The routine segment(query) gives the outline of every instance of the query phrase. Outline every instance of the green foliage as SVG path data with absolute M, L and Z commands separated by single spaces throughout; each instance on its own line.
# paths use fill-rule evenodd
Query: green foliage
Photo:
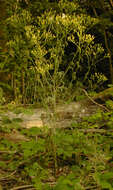
M 37 190 L 80 190 L 89 189 L 102 190 L 106 189 L 113 190 L 113 171 L 112 167 L 113 157 L 113 104 L 112 100 L 107 100 L 106 105 L 110 110 L 110 112 L 104 112 L 99 110 L 91 116 L 85 118 L 80 122 L 72 123 L 72 125 L 65 129 L 61 127 L 57 128 L 54 125 L 56 110 L 56 103 L 60 100 L 64 100 L 68 102 L 74 99 L 79 100 L 85 97 L 81 94 L 81 89 L 85 85 L 91 90 L 96 89 L 106 81 L 107 77 L 96 69 L 103 61 L 109 59 L 109 63 L 112 64 L 112 32 L 109 30 L 112 25 L 111 19 L 112 11 L 108 1 L 100 1 L 101 7 L 96 0 L 92 2 L 88 0 L 86 4 L 82 1 L 71 1 L 67 0 L 53 1 L 33 1 L 21 0 L 17 1 L 11 0 L 6 0 L 6 5 L 8 10 L 7 17 L 5 21 L 7 38 L 6 41 L 6 50 L 1 53 L 0 64 L 0 73 L 6 75 L 0 78 L 0 105 L 3 110 L 0 110 L 0 172 L 0 182 L 4 189 L 11 189 L 28 184 Z M 8 97 L 11 102 L 7 104 L 5 108 L 17 114 L 23 113 L 28 115 L 32 114 L 32 109 L 15 106 L 20 103 L 27 104 L 41 102 L 49 111 L 49 104 L 53 109 L 53 116 L 49 118 L 50 112 L 47 116 L 52 124 L 41 129 L 34 127 L 30 129 L 23 129 L 21 125 L 22 120 L 18 118 L 11 119 L 3 112 L 7 111 L 2 107 L 9 92 L 11 99 Z M 13 139 L 10 135 L 17 135 L 18 133 L 26 138 L 20 142 Z M 98 43 L 100 40 L 96 32 L 105 40 Z M 102 14 L 98 15 L 99 10 L 102 10 Z M 4 180 L 7 180 L 5 185 Z M 102 69 L 103 65 L 99 67 Z
M 11 16 L 7 18 L 6 22 L 7 26 L 7 51 L 2 69 L 7 69 L 12 77 L 9 84 L 13 90 L 14 94 L 14 98 L 16 102 L 31 103 L 35 103 L 43 100 L 47 101 L 48 97 L 55 100 L 55 96 L 58 99 L 65 99 L 69 97 L 69 92 L 73 90 L 73 87 L 77 86 L 78 81 L 85 84 L 91 88 L 93 88 L 93 85 L 98 77 L 98 85 L 104 81 L 104 76 L 96 75 L 96 64 L 100 59 L 104 59 L 105 52 L 101 44 L 95 43 L 95 37 L 87 31 L 93 27 L 98 22 L 98 18 L 93 18 L 82 12 L 77 2 L 61 1 L 57 3 L 57 9 L 56 13 L 53 9 L 47 11 L 46 8 L 40 16 L 40 13 L 34 21 L 34 16 L 30 13 L 29 9 L 24 9 L 19 7 L 19 3 L 17 4 L 15 12 Z M 41 2 L 38 3 L 34 2 L 33 6 L 37 8 L 38 4 L 40 8 L 46 6 Z M 47 6 L 51 7 L 52 4 L 47 1 Z
M 80 179 L 78 179 L 80 178 L 76 179 L 74 173 L 70 174 L 66 176 L 61 176 L 58 180 L 58 182 L 56 186 L 54 186 L 56 187 L 52 189 L 56 190 L 62 190 L 64 188 L 66 190 L 83 190 L 84 188 L 80 183 Z
M 98 190 L 99 188 L 103 190 L 106 188 L 112 190 L 113 188 L 113 171 L 112 167 L 113 157 L 113 140 L 112 142 L 113 135 L 113 112 L 105 112 L 99 111 L 91 116 L 86 118 L 78 124 L 74 123 L 66 129 L 58 128 L 54 129 L 54 134 L 53 129 L 43 128 L 38 128 L 34 127 L 30 129 L 22 129 L 22 127 L 17 127 L 17 123 L 21 124 L 21 122 L 18 118 L 11 120 L 7 117 L 2 117 L 2 127 L 9 129 L 10 130 L 2 131 L 5 135 L 0 136 L 0 147 L 1 157 L 0 166 L 1 170 L 10 173 L 16 171 L 15 177 L 19 175 L 19 177 L 8 179 L 13 181 L 13 183 L 9 183 L 9 187 L 6 183 L 6 188 L 12 188 L 20 183 L 23 184 L 31 184 L 35 189 L 42 190 L 53 190 L 67 189 L 74 190 L 93 189 Z M 6 134 L 10 133 L 14 129 L 19 131 L 22 134 L 26 135 L 28 141 L 24 141 L 16 143 L 10 140 L 7 140 Z M 10 128 L 11 123 L 12 127 Z M 112 122 L 111 124 L 108 123 Z
M 87 14 L 92 16 L 96 18 L 98 18 L 98 22 L 94 27 L 92 31 L 92 35 L 93 33 L 105 47 L 107 54 L 108 52 L 108 57 L 105 62 L 105 63 L 102 64 L 101 70 L 104 71 L 104 72 L 112 84 L 113 82 L 112 62 L 112 58 L 113 52 L 112 54 L 113 46 L 112 47 L 113 42 L 112 39 L 113 33 L 111 29 L 113 25 L 112 19 L 113 15 L 113 10 L 112 12 L 113 6 L 113 5 L 112 1 L 104 0 L 106 1 L 100 0 L 98 4 L 98 0 L 93 1 L 87 0 L 85 1 L 78 1 L 79 5 L 86 10 Z M 106 64 L 107 62 L 107 66 Z
M 107 102 L 106 100 L 106 106 L 111 109 L 113 109 L 113 101 L 112 100 L 108 100 Z
M 2 88 L 0 86 L 0 104 L 1 106 L 4 102 L 5 104 L 5 98 L 4 97 Z
M 16 130 L 21 128 L 21 125 L 22 119 L 19 118 L 9 119 L 8 116 L 3 116 L 2 118 L 2 122 L 0 126 L 0 131 L 3 132 L 10 133 L 13 129 L 17 129 Z
M 113 178 L 113 172 L 108 172 L 103 174 L 97 173 L 95 174 L 95 178 L 102 189 L 106 189 L 113 190 L 113 187 L 111 183 L 110 182 Z

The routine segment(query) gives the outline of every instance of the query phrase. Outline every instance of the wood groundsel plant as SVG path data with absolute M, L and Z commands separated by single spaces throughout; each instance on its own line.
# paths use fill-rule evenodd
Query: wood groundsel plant
M 61 1 L 59 4 L 61 10 L 70 11 L 66 13 L 56 13 L 54 10 L 46 11 L 39 16 L 33 20 L 34 19 L 29 11 L 23 10 L 18 7 L 12 15 L 6 20 L 7 26 L 8 37 L 7 46 L 7 54 L 6 52 L 3 68 L 8 70 L 11 76 L 10 80 L 8 83 L 12 88 L 14 97 L 16 102 L 31 103 L 35 103 L 45 98 L 52 97 L 58 96 L 58 99 L 65 98 L 68 90 L 71 91 L 78 81 L 89 86 L 93 84 L 94 79 L 92 80 L 91 72 L 95 76 L 97 62 L 105 56 L 104 50 L 101 44 L 95 43 L 95 37 L 88 32 L 98 21 L 98 18 L 93 18 L 89 16 L 84 13 L 78 12 L 77 14 L 78 5 L 74 4 L 75 13 L 72 13 L 73 5 L 69 10 L 70 4 L 67 5 Z

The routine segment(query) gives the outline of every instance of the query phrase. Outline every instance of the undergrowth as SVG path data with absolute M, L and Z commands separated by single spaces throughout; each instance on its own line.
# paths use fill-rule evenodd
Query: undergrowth
M 99 111 L 91 116 L 85 118 L 79 123 L 74 123 L 69 127 L 64 129 L 62 128 L 56 128 L 54 132 L 46 126 L 42 128 L 38 128 L 34 127 L 27 129 L 21 127 L 21 119 L 17 118 L 11 120 L 7 116 L 1 118 L 0 125 L 0 178 L 1 190 L 14 190 L 18 189 L 43 190 L 113 190 L 113 112 L 112 110 L 108 112 Z M 19 142 L 15 142 L 7 138 L 8 134 L 15 130 L 26 137 L 26 139 Z

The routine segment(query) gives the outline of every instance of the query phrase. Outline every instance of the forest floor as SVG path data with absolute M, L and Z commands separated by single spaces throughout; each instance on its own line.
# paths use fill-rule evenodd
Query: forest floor
M 112 110 L 109 112 L 102 110 L 99 105 L 93 103 L 87 100 L 76 102 L 72 102 L 68 104 L 57 105 L 54 113 L 52 108 L 45 109 L 39 108 L 17 106 L 9 104 L 8 106 L 1 107 L 0 112 L 0 185 L 0 190 L 20 190 L 18 189 L 27 190 L 63 190 L 61 189 L 70 190 L 81 190 L 92 189 L 99 190 L 107 188 L 108 189 L 113 190 L 113 150 L 112 152 L 113 144 L 113 114 Z
M 21 127 L 24 128 L 28 129 L 34 127 L 42 128 L 44 126 L 52 127 L 55 126 L 56 128 L 63 127 L 61 128 L 66 128 L 70 126 L 72 122 L 73 123 L 76 123 L 81 121 L 83 117 L 85 117 L 89 116 L 93 114 L 99 109 L 100 109 L 99 106 L 96 105 L 91 102 L 90 103 L 87 100 L 76 102 L 72 102 L 68 104 L 57 105 L 56 108 L 55 113 L 53 113 L 53 111 L 50 106 L 48 109 L 40 108 L 32 108 L 28 106 L 26 107 L 22 106 L 20 107 L 12 106 L 12 108 L 6 111 L 6 109 L 2 110 L 1 109 L 0 118 L 2 124 L 2 119 L 8 118 L 10 121 L 17 120 L 21 122 Z M 26 138 L 20 134 L 17 130 L 13 130 L 15 131 L 11 131 L 9 135 L 8 133 L 8 139 L 11 139 L 17 141 L 24 139 Z

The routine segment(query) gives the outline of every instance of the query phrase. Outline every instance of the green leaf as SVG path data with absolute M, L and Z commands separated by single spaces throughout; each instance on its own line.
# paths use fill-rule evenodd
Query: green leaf
M 113 172 L 108 172 L 103 174 L 102 173 L 101 178 L 106 180 L 113 179 Z
M 29 135 L 35 136 L 41 133 L 41 129 L 36 127 L 33 127 L 29 129 L 28 132 Z
M 100 181 L 100 184 L 102 188 L 110 190 L 113 190 L 113 188 L 109 182 L 105 181 Z
M 0 162 L 0 168 L 6 169 L 7 168 L 7 164 L 5 162 L 1 161 Z

